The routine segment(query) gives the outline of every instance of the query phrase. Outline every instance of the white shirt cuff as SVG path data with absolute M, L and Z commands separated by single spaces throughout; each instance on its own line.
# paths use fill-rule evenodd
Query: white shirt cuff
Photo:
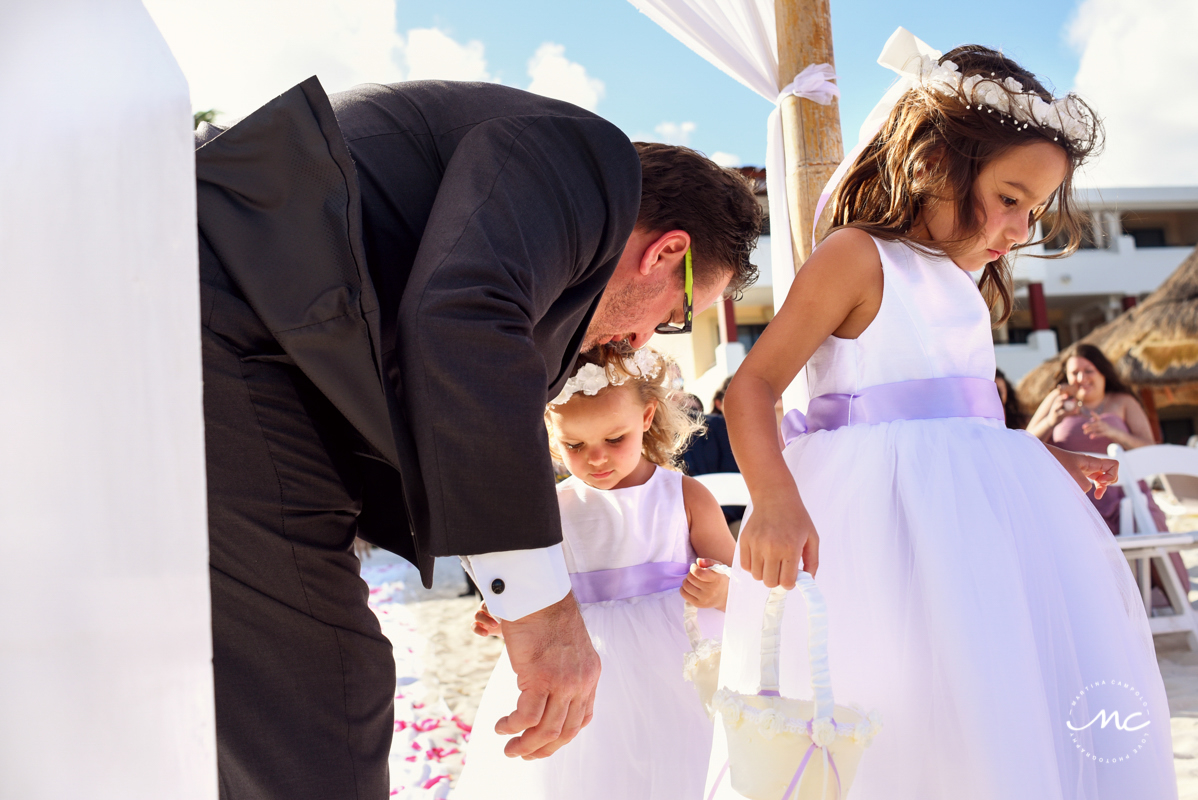
M 572 590 L 561 543 L 544 548 L 494 552 L 460 557 L 464 567 L 480 590 L 490 613 L 497 618 L 509 621 L 516 620 L 547 607 L 563 599 Z

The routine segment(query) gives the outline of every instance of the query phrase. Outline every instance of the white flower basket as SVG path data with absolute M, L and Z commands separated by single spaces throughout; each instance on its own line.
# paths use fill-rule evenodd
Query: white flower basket
M 862 753 L 880 727 L 878 716 L 834 704 L 830 683 L 827 653 L 827 621 L 823 598 L 810 574 L 801 571 L 797 587 L 806 601 L 809 623 L 809 647 L 813 700 L 807 701 L 784 698 L 779 695 L 780 626 L 787 592 L 779 587 L 772 591 L 765 608 L 762 638 L 762 687 L 757 695 L 740 694 L 721 687 L 711 700 L 712 708 L 722 716 L 728 742 L 729 762 L 726 766 L 733 789 L 750 800 L 833 800 L 847 796 Z
M 684 628 L 689 638 L 692 650 L 685 655 L 683 674 L 685 679 L 693 683 L 703 705 L 709 716 L 713 716 L 712 701 L 718 687 L 721 647 L 720 639 L 704 639 L 698 621 L 696 607 L 687 601 L 684 608 Z
M 718 686 L 721 648 L 721 641 L 717 639 L 704 639 L 699 625 L 697 608 L 687 601 L 684 606 L 683 624 L 691 646 L 691 651 L 685 655 L 683 674 L 685 680 L 692 682 L 709 717 L 713 715 L 712 700 Z M 732 569 L 724 564 L 716 564 L 710 569 L 731 578 Z

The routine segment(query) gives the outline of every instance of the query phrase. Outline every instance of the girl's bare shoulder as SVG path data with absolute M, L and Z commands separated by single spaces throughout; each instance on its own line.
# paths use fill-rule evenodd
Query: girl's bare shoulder
M 812 254 L 807 263 L 815 261 L 833 264 L 840 270 L 860 270 L 862 274 L 873 272 L 881 269 L 881 259 L 876 242 L 867 232 L 856 228 L 846 227 L 837 229 L 824 238 Z
M 685 504 L 692 509 L 697 505 L 718 505 L 713 494 L 703 483 L 693 477 L 683 474 L 682 479 L 682 492 Z

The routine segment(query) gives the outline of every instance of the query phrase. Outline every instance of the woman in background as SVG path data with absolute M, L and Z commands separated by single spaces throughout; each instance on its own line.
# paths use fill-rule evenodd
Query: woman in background
M 1082 343 L 1071 349 L 1063 361 L 1057 387 L 1044 399 L 1028 424 L 1027 430 L 1042 441 L 1065 450 L 1106 455 L 1108 446 L 1115 443 L 1128 450 L 1153 444 L 1155 440 L 1147 415 L 1130 388 L 1120 379 L 1113 366 L 1098 347 Z M 1120 502 L 1125 494 L 1117 487 L 1110 487 L 1101 498 L 1095 499 L 1093 490 L 1088 495 L 1114 534 L 1118 532 Z M 1165 517 L 1149 496 L 1149 503 L 1160 528 L 1165 529 Z
M 1044 399 L 1028 426 L 1028 431 L 1043 441 L 1066 450 L 1105 454 L 1109 445 L 1115 443 L 1127 450 L 1155 444 L 1152 427 L 1142 406 L 1132 390 L 1120 379 L 1113 366 L 1098 347 L 1083 343 L 1069 351 L 1058 378 L 1059 386 Z M 1087 494 L 1114 534 L 1119 533 L 1121 501 L 1125 495 L 1121 487 L 1111 485 L 1102 497 L 1096 499 L 1092 490 Z M 1158 530 L 1167 531 L 1166 517 L 1154 501 L 1146 483 L 1141 481 L 1139 485 L 1147 500 L 1149 510 Z M 1152 578 L 1153 607 L 1165 607 L 1169 604 L 1154 568 Z M 1188 572 L 1179 553 L 1170 553 L 1170 557 L 1186 591 L 1190 585 Z

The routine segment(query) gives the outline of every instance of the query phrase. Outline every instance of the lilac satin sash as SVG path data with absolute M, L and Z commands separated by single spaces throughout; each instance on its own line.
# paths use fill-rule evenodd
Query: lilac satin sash
M 811 399 L 806 415 L 794 409 L 784 416 L 782 427 L 784 441 L 788 444 L 802 434 L 823 430 L 832 430 L 852 424 L 873 424 L 903 420 L 937 419 L 959 417 L 980 417 L 1003 420 L 1005 415 L 994 381 L 975 377 L 947 377 L 896 382 L 869 387 L 856 394 L 824 394 Z
M 589 603 L 624 599 L 652 594 L 681 587 L 689 569 L 689 563 L 673 562 L 651 562 L 621 568 L 569 574 L 575 600 L 580 603 Z

